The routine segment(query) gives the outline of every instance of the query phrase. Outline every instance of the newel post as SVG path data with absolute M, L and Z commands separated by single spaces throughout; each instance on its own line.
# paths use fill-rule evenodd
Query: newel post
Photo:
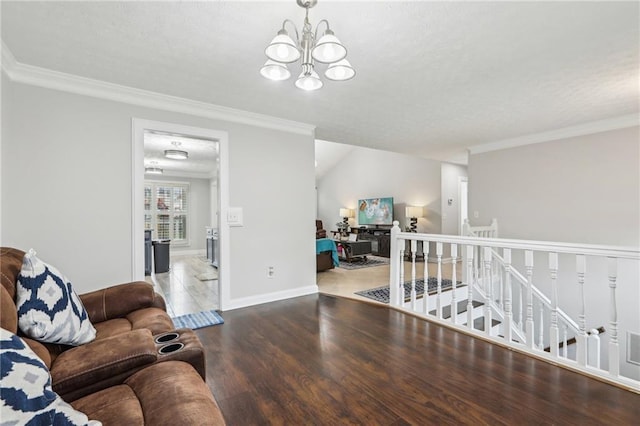
M 398 306 L 400 305 L 400 295 L 399 268 L 401 260 L 400 257 L 398 239 L 398 234 L 401 232 L 398 221 L 394 221 L 391 231 L 390 253 L 391 257 L 390 262 L 390 291 L 391 305 Z

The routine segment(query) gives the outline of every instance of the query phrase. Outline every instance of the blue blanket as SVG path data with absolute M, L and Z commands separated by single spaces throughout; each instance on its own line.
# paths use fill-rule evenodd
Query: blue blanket
M 333 240 L 326 238 L 316 239 L 316 253 L 318 254 L 322 252 L 331 251 L 332 253 L 332 258 L 334 266 L 339 266 L 339 262 L 337 250 L 335 242 Z

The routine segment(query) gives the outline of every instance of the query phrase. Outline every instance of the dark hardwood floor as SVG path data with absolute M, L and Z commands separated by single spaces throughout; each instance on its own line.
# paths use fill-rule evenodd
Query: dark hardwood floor
M 196 330 L 207 350 L 207 381 L 229 425 L 279 424 L 294 425 L 312 424 L 325 425 L 358 424 L 373 425 L 482 424 L 633 425 L 640 419 L 640 395 L 571 372 L 382 306 L 319 294 L 222 313 L 226 324 Z

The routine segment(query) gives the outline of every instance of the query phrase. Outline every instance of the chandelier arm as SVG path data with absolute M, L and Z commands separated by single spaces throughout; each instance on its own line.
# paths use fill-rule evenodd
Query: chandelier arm
M 283 22 L 282 27 L 283 30 L 286 30 L 285 26 L 288 22 L 293 27 L 296 37 L 296 42 L 298 46 L 300 43 L 300 39 L 298 30 L 294 22 L 289 19 L 285 19 Z
M 325 19 L 321 19 L 323 20 L 319 21 L 317 25 L 316 24 L 315 34 L 314 36 L 316 40 L 318 39 L 317 34 L 318 36 L 318 31 L 320 27 L 320 23 L 321 24 L 324 22 L 326 25 L 326 30 L 330 30 L 329 22 Z

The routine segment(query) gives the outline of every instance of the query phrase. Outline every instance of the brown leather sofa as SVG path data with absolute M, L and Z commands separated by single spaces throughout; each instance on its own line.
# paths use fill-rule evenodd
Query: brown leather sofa
M 106 288 L 79 296 L 97 333 L 94 341 L 77 347 L 39 342 L 24 336 L 18 329 L 17 310 L 15 303 L 17 278 L 22 265 L 23 251 L 12 248 L 0 248 L 0 309 L 0 327 L 20 336 L 44 363 L 50 372 L 53 390 L 77 409 L 104 424 L 193 424 L 184 419 L 198 419 L 197 424 L 224 424 L 220 411 L 205 382 L 205 365 L 202 344 L 191 329 L 174 330 L 173 322 L 166 312 L 164 299 L 153 290 L 153 286 L 144 282 L 135 282 Z M 173 347 L 181 350 L 163 354 L 164 349 Z

